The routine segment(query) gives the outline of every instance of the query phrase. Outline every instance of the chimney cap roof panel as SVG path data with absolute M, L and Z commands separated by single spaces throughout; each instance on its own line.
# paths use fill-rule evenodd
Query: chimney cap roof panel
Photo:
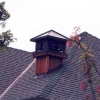
M 34 42 L 43 38 L 50 37 L 52 37 L 64 40 L 68 40 L 69 39 L 65 36 L 53 30 L 48 30 L 50 31 L 44 32 L 44 33 L 39 35 L 35 37 L 30 39 L 30 41 L 33 41 Z

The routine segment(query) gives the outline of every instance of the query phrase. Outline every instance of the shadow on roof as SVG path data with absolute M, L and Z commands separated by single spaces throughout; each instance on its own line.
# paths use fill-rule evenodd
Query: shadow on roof
M 39 97 L 34 98 L 24 99 L 25 100 L 48 100 L 50 99 L 46 99 Z

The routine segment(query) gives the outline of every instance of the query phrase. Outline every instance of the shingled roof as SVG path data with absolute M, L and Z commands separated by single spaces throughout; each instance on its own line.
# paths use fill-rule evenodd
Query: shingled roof
M 20 74 L 33 60 L 32 53 L 16 49 L 12 48 L 9 47 L 9 51 L 8 53 L 4 52 L 0 52 L 0 94 L 2 94 L 11 83 L 12 85 L 12 83 Z
M 64 63 L 56 70 L 48 74 L 37 76 L 35 76 L 34 71 L 34 61 L 24 70 L 10 86 L 7 90 L 5 90 L 0 97 L 0 100 L 32 100 L 32 98 L 40 97 L 43 98 L 51 100 L 84 100 L 83 96 L 84 94 L 84 93 L 80 88 L 80 81 L 83 80 L 83 76 L 81 75 L 80 77 L 78 73 L 80 68 L 81 68 L 81 63 L 83 62 L 79 62 L 78 57 L 80 55 L 79 51 L 77 47 L 73 47 L 69 53 L 68 55 L 69 55 L 68 59 L 66 59 Z M 96 57 L 96 60 L 99 67 L 99 72 L 100 70 L 100 40 L 97 38 L 91 35 L 86 32 L 84 32 L 80 35 L 82 36 L 82 40 L 88 47 L 94 51 L 95 52 L 93 52 Z M 91 90 L 89 90 L 85 92 L 89 92 Z

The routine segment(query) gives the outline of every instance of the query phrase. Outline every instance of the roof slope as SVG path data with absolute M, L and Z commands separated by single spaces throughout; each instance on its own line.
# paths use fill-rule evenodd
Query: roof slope
M 78 61 L 78 57 L 80 54 L 78 49 L 77 48 L 77 47 L 72 48 L 72 49 L 69 54 L 69 58 L 65 60 L 64 64 L 62 65 L 60 69 L 58 69 L 51 73 L 44 75 L 36 77 L 38 78 L 34 77 L 33 69 L 34 71 L 34 66 L 32 66 L 27 70 L 23 76 L 19 78 L 5 94 L 0 97 L 0 100 L 23 100 L 29 98 L 34 98 L 38 96 L 40 96 L 40 97 L 52 100 L 84 100 L 83 97 L 84 93 L 80 88 L 80 81 L 83 80 L 83 77 L 78 75 L 79 70 L 81 67 L 81 62 Z M 100 57 L 100 40 L 97 38 L 85 32 L 81 34 L 82 35 L 84 39 L 83 40 L 87 45 L 89 48 L 94 50 L 94 54 L 96 57 L 97 63 L 100 69 L 100 61 L 99 63 Z
M 24 69 L 33 61 L 32 53 L 16 49 L 10 48 L 9 47 L 9 51 L 8 53 L 2 52 L 0 52 L 0 93 L 1 95 L 3 91 L 4 92 L 5 89 L 13 82 Z

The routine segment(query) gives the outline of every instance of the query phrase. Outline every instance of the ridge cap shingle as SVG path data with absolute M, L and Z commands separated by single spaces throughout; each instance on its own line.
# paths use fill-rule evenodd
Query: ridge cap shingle
M 9 92 L 9 91 L 12 87 L 15 83 L 16 85 L 16 83 L 18 80 L 19 79 L 23 76 L 28 69 L 34 64 L 35 60 L 35 59 L 28 65 L 30 66 L 26 67 L 26 69 L 13 81 L 12 84 L 10 84 L 6 90 L 0 95 L 0 99 L 2 99 L 4 95 L 8 92 Z
M 100 41 L 100 38 L 99 38 L 96 36 L 87 32 L 88 31 L 83 31 L 85 32 L 80 33 L 80 37 L 82 34 L 86 34 L 96 38 L 97 39 L 99 39 Z

